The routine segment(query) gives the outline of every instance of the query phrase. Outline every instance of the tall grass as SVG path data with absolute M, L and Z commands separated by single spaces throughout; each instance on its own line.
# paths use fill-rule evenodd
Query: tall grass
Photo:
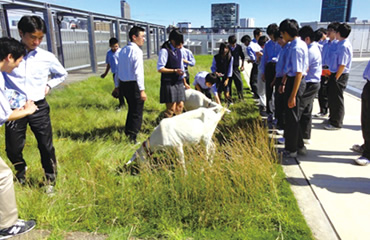
M 204 147 L 185 146 L 187 176 L 176 163 L 176 156 L 170 153 L 159 156 L 175 164 L 159 164 L 154 168 L 144 165 L 136 177 L 119 170 L 132 155 L 138 147 L 129 143 L 123 132 L 127 111 L 115 112 L 115 108 L 118 102 L 109 95 L 113 88 L 112 79 L 103 79 L 92 77 L 85 81 L 69 85 L 63 89 L 54 91 L 48 98 L 51 109 L 55 148 L 58 161 L 58 176 L 55 195 L 51 197 L 46 195 L 38 185 L 43 175 L 36 142 L 31 131 L 27 131 L 27 143 L 24 150 L 24 156 L 29 166 L 27 174 L 30 185 L 23 188 L 16 183 L 16 191 L 19 211 L 22 218 L 35 218 L 38 223 L 38 228 L 51 230 L 50 239 L 63 239 L 67 232 L 78 231 L 105 233 L 109 235 L 109 239 L 122 239 L 134 237 L 144 239 L 312 239 L 312 235 L 303 218 L 276 159 L 275 152 L 264 128 L 260 126 L 257 112 L 252 100 L 247 95 L 245 101 L 239 102 L 231 106 L 232 114 L 226 115 L 216 131 L 215 138 L 217 149 L 211 166 L 206 160 Z M 156 60 L 145 61 L 146 87 L 148 100 L 145 104 L 143 130 L 138 136 L 141 141 L 148 137 L 157 123 L 157 119 L 164 107 L 159 104 L 159 75 L 156 71 Z M 212 58 L 208 56 L 196 56 L 197 64 L 189 73 L 194 77 L 196 72 L 209 69 Z M 0 138 L 4 143 L 4 134 L 0 133 Z M 5 150 L 1 149 L 1 156 L 5 157 Z

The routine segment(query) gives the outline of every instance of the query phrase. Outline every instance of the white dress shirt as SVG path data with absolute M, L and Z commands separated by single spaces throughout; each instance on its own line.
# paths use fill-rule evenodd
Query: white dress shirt
M 8 119 L 12 112 L 7 97 L 5 96 L 4 87 L 3 82 L 4 84 L 4 79 L 2 74 L 0 74 L 0 126 L 4 124 Z
M 47 85 L 51 88 L 56 86 L 65 80 L 68 74 L 55 55 L 41 48 L 37 47 L 36 49 L 29 52 L 23 59 L 20 63 L 18 67 L 13 70 L 10 74 L 3 73 L 5 80 L 5 87 L 9 89 L 14 89 L 23 93 L 26 95 L 28 100 L 38 101 L 45 98 L 45 89 Z M 51 78 L 49 81 L 49 74 L 51 74 Z
M 118 64 L 117 69 L 117 73 L 115 76 L 115 86 L 119 88 L 119 81 L 126 82 L 133 81 L 137 81 L 138 87 L 140 91 L 145 90 L 144 81 L 144 68 L 143 53 L 137 44 L 133 42 L 129 42 L 126 46 L 122 48 L 119 54 Z

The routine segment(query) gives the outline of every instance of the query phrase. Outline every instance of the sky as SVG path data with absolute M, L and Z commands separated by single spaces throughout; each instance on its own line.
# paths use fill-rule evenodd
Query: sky
M 125 0 L 129 3 L 131 11 L 131 18 L 135 20 L 168 26 L 170 24 L 175 24 L 179 22 L 191 22 L 192 27 L 211 27 L 211 3 L 239 3 L 239 12 L 240 18 L 255 18 L 255 27 L 266 27 L 271 23 L 279 23 L 286 18 L 291 18 L 295 19 L 299 22 L 311 22 L 320 20 L 322 0 L 236 0 L 232 1 L 222 0 L 188 0 L 183 2 L 171 0 Z M 120 16 L 120 0 L 46 0 L 46 2 L 62 6 L 114 16 Z M 370 7 L 369 0 L 353 0 L 352 11 L 351 17 L 356 17 L 360 20 L 370 20 Z

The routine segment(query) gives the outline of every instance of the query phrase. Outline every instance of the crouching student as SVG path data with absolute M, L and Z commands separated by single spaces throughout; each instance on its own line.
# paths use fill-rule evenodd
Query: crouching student
M 218 89 L 218 94 L 220 94 L 224 91 L 225 98 L 228 104 L 232 103 L 230 92 L 229 78 L 232 77 L 233 71 L 233 58 L 230 51 L 229 46 L 225 43 L 221 43 L 219 49 L 219 53 L 214 56 L 211 68 L 212 73 L 214 73 L 219 77 L 222 79 L 222 83 Z
M 0 239 L 5 239 L 28 232 L 34 228 L 36 224 L 35 221 L 31 220 L 27 221 L 19 219 L 14 190 L 12 171 L 4 161 L 0 157 Z M 25 48 L 19 41 L 9 38 L 0 38 L 0 71 L 9 73 L 19 65 L 26 53 Z M 25 105 L 20 108 L 12 110 L 7 97 L 5 95 L 3 75 L 0 72 L 0 81 L 2 85 L 0 88 L 0 126 L 2 125 L 7 121 L 13 121 L 24 117 L 34 113 L 37 109 L 37 107 L 32 100 L 27 101 Z
M 301 40 L 298 36 L 298 23 L 292 19 L 286 19 L 280 23 L 279 29 L 283 37 L 286 42 L 291 42 L 288 52 L 284 72 L 287 76 L 286 82 L 281 83 L 285 88 L 284 100 L 285 104 L 285 127 L 284 131 L 285 147 L 283 154 L 286 157 L 296 157 L 298 152 L 304 149 L 304 144 L 299 125 L 300 118 L 299 105 L 300 107 L 301 98 L 304 92 L 306 85 L 305 81 L 301 81 L 306 74 L 306 71 L 308 67 L 308 49 L 306 43 Z
M 166 103 L 166 108 L 165 117 L 171 117 L 175 114 L 178 115 L 182 113 L 185 99 L 185 88 L 187 89 L 191 87 L 186 83 L 185 72 L 181 50 L 184 41 L 182 33 L 175 29 L 170 32 L 169 36 L 169 40 L 163 44 L 158 57 L 157 69 L 161 74 L 160 101 L 160 103 Z
M 314 33 L 313 29 L 309 26 L 304 26 L 299 30 L 299 34 L 301 38 L 308 46 L 308 70 L 307 74 L 305 78 L 306 86 L 305 90 L 302 96 L 302 100 L 300 106 L 300 111 L 301 115 L 300 124 L 303 139 L 306 144 L 310 143 L 311 136 L 312 114 L 313 105 L 314 99 L 319 90 L 322 70 L 322 64 L 321 53 L 317 42 L 314 41 Z
M 215 100 L 216 103 L 221 104 L 220 100 L 218 96 L 218 85 L 220 84 L 220 80 L 218 76 L 214 73 L 209 73 L 205 71 L 204 71 L 197 73 L 194 79 L 193 85 L 195 86 L 195 89 L 201 92 L 207 97 L 211 99 L 212 99 L 211 94 L 211 92 L 214 96 Z

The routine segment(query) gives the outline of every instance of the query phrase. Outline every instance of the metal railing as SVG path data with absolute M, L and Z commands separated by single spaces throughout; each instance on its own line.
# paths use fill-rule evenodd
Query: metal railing
M 119 41 L 121 47 L 127 44 L 128 40 L 128 32 L 132 26 L 142 26 L 146 31 L 146 42 L 142 48 L 145 57 L 150 58 L 158 54 L 160 45 L 166 40 L 166 30 L 165 26 L 122 18 L 70 8 L 42 2 L 25 0 L 0 0 L 0 36 L 10 36 L 20 40 L 16 24 L 23 15 L 38 15 L 44 19 L 47 27 L 47 32 L 40 47 L 46 49 L 55 54 L 67 70 L 71 70 L 86 67 L 91 67 L 93 72 L 97 72 L 97 65 L 105 62 L 105 58 L 106 54 L 109 49 L 109 38 L 116 37 Z

